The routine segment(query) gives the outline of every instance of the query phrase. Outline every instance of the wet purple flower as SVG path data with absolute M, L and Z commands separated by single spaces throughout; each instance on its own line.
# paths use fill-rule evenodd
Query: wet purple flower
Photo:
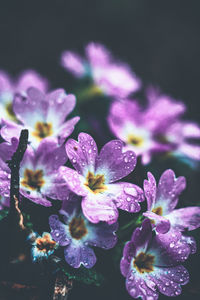
M 169 231 L 176 230 L 181 232 L 193 230 L 200 227 L 200 207 L 188 207 L 177 209 L 175 209 L 178 203 L 180 193 L 184 190 L 186 186 L 186 182 L 185 177 L 179 176 L 181 177 L 176 178 L 174 172 L 168 168 L 162 175 L 159 181 L 158 186 L 156 186 L 156 181 L 153 175 L 149 171 L 148 176 L 148 180 L 144 180 L 144 190 L 147 201 L 147 211 L 143 215 L 149 218 L 153 223 L 158 233 L 165 233 Z
M 143 223 L 141 228 L 137 228 L 133 233 L 131 240 L 125 245 L 120 266 L 121 272 L 126 279 L 126 289 L 133 298 L 140 298 L 144 300 L 158 300 L 159 292 L 167 296 L 177 296 L 181 294 L 181 285 L 187 284 L 189 280 L 189 275 L 187 271 L 180 263 L 180 251 L 183 257 L 182 261 L 186 260 L 189 254 L 189 248 L 185 247 L 181 244 L 179 245 L 176 238 L 171 237 L 171 241 L 165 244 L 160 242 L 157 236 L 152 236 L 152 230 L 150 220 L 145 220 Z M 173 240 L 177 245 L 176 251 L 171 251 L 170 244 Z
M 185 107 L 183 103 L 172 100 L 169 96 L 161 95 L 152 99 L 151 96 L 147 108 L 142 109 L 136 101 L 127 100 L 121 101 L 115 101 L 111 106 L 108 118 L 108 123 L 113 134 L 126 143 L 128 149 L 135 151 L 136 154 L 141 156 L 143 164 L 148 164 L 151 160 L 151 158 L 154 153 L 163 152 L 178 156 L 188 157 L 192 159 L 200 160 L 200 146 L 190 143 L 190 138 L 200 138 L 200 127 L 194 123 L 190 122 L 181 121 L 180 116 L 185 112 Z
M 20 194 L 25 197 L 38 204 L 46 206 L 51 206 L 51 202 L 47 198 L 62 200 L 63 199 L 57 196 L 63 191 L 65 193 L 62 187 L 64 183 L 61 178 L 58 178 L 58 170 L 60 166 L 64 164 L 67 160 L 66 152 L 65 151 L 64 146 L 58 147 L 56 142 L 53 140 L 43 140 L 40 144 L 36 152 L 30 146 L 26 151 L 20 166 Z M 18 141 L 17 139 L 13 139 L 11 144 L 7 142 L 0 144 L 0 195 L 4 197 L 9 197 L 10 187 L 10 176 L 11 178 L 10 170 L 5 162 L 10 159 L 12 155 L 15 151 L 17 147 Z M 62 190 L 58 193 L 59 188 Z
M 63 67 L 72 72 L 75 76 L 80 78 L 86 76 L 91 77 L 94 83 L 99 89 L 99 91 L 107 95 L 114 97 L 122 98 L 126 97 L 131 93 L 137 91 L 141 85 L 140 80 L 136 76 L 130 69 L 129 66 L 123 63 L 115 61 L 112 57 L 111 53 L 101 44 L 91 42 L 87 45 L 86 50 L 86 57 L 85 59 L 81 57 L 75 53 L 70 51 L 65 51 L 62 55 L 62 63 Z
M 80 202 L 77 196 L 70 194 L 69 199 L 63 202 L 63 206 L 60 212 L 63 216 L 64 223 L 60 221 L 57 215 L 53 215 L 49 217 L 49 222 L 51 229 L 51 234 L 53 238 L 59 245 L 64 247 L 64 253 L 65 259 L 69 265 L 75 268 L 78 268 L 82 265 L 87 268 L 93 267 L 96 262 L 96 257 L 94 252 L 91 246 L 98 247 L 105 249 L 109 249 L 114 247 L 117 241 L 117 237 L 115 233 L 118 227 L 117 223 L 110 225 L 104 222 L 99 223 L 95 224 L 90 223 L 84 216 L 81 211 Z
M 136 163 L 136 155 L 131 151 L 123 152 L 123 143 L 116 139 L 105 144 L 98 156 L 98 151 L 97 146 L 93 138 L 89 135 L 85 133 L 80 133 L 78 137 L 78 142 L 70 138 L 65 145 L 66 149 L 67 155 L 76 171 L 64 166 L 59 169 L 60 176 L 65 180 L 70 190 L 76 194 L 83 197 L 82 200 L 82 207 L 84 215 L 88 218 L 88 220 L 94 223 L 101 221 L 105 221 L 111 224 L 117 221 L 118 216 L 118 212 L 117 208 L 131 212 L 138 212 L 140 208 L 139 202 L 144 200 L 144 197 L 142 189 L 132 183 L 122 182 L 114 183 L 131 173 L 135 167 Z
M 48 89 L 48 84 L 47 80 L 40 76 L 39 74 L 32 70 L 27 70 L 22 73 L 17 80 L 12 80 L 8 74 L 3 71 L 0 71 L 0 112 L 1 118 L 8 120 L 16 121 L 16 117 L 14 112 L 13 111 L 13 101 L 15 93 L 19 93 L 26 97 L 26 90 L 30 87 L 36 87 L 42 91 L 44 92 Z
M 45 95 L 44 93 L 35 88 L 29 88 L 27 91 L 27 95 L 25 99 L 22 95 L 16 96 L 13 105 L 13 109 L 18 119 L 20 120 L 21 124 L 18 124 L 4 120 L 2 121 L 3 126 L 1 130 L 1 135 L 6 141 L 10 141 L 12 137 L 19 137 L 21 131 L 24 127 L 29 130 L 29 139 L 32 147 L 36 148 L 43 139 L 48 138 L 54 138 L 61 145 L 65 140 L 73 131 L 76 124 L 79 120 L 79 117 L 75 117 L 67 121 L 65 121 L 66 118 L 73 109 L 74 109 L 76 100 L 74 95 L 71 94 L 67 95 L 63 89 L 59 89 Z

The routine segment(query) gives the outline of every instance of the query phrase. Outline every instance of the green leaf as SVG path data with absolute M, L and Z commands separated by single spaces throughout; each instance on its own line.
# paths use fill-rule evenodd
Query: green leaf
M 92 284 L 98 286 L 99 286 L 104 282 L 104 278 L 102 274 L 98 273 L 95 268 L 88 269 L 82 266 L 80 268 L 76 269 L 73 268 L 67 265 L 65 266 L 63 266 L 62 270 L 69 278 L 70 279 L 76 280 L 80 282 L 82 282 L 86 284 Z
M 0 210 L 0 221 L 5 218 L 8 214 L 9 210 L 8 212 L 8 209 L 2 209 L 4 210 Z

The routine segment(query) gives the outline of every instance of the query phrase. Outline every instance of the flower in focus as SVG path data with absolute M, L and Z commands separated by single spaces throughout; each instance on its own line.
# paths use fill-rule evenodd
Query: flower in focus
M 158 299 L 159 292 L 167 296 L 177 296 L 181 294 L 181 285 L 187 284 L 189 280 L 189 275 L 186 269 L 180 264 L 178 251 L 184 253 L 184 260 L 189 256 L 188 250 L 181 245 L 177 248 L 175 252 L 171 252 L 170 244 L 161 244 L 157 237 L 152 235 L 152 230 L 150 221 L 147 218 L 143 223 L 141 228 L 137 228 L 133 233 L 131 240 L 125 245 L 120 265 L 121 272 L 124 277 L 126 277 L 126 289 L 133 298 L 137 298 L 141 297 L 141 299 L 146 300 L 150 299 L 154 300 Z
M 131 151 L 123 152 L 123 143 L 116 139 L 105 144 L 98 156 L 98 151 L 97 146 L 93 138 L 89 135 L 85 133 L 80 133 L 78 137 L 78 142 L 72 139 L 67 140 L 66 145 L 65 144 L 67 155 L 76 171 L 64 166 L 59 168 L 59 172 L 61 176 L 66 182 L 66 184 L 71 191 L 78 195 L 83 197 L 82 202 L 82 207 L 84 215 L 93 223 L 97 223 L 100 221 L 105 221 L 111 224 L 117 221 L 118 215 L 118 208 L 131 212 L 138 212 L 140 208 L 139 202 L 144 200 L 144 197 L 142 189 L 132 183 L 122 182 L 114 183 L 117 181 L 131 173 L 135 167 L 136 163 L 136 155 Z
M 35 233 L 31 233 L 28 238 L 32 244 L 31 253 L 33 261 L 36 261 L 44 259 L 48 259 L 48 258 L 55 250 L 58 246 L 58 245 L 52 238 L 51 234 L 47 232 L 43 232 L 42 237 Z
M 98 247 L 105 249 L 109 249 L 114 247 L 117 241 L 117 237 L 115 233 L 118 227 L 117 223 L 110 225 L 104 222 L 97 224 L 93 224 L 88 221 L 84 216 L 81 211 L 80 202 L 77 196 L 70 194 L 68 199 L 63 202 L 63 206 L 60 212 L 63 217 L 64 223 L 60 221 L 57 215 L 53 215 L 49 217 L 49 222 L 51 229 L 51 234 L 53 238 L 59 245 L 64 247 L 64 255 L 66 260 L 68 264 L 75 268 L 78 268 L 82 265 L 87 268 L 93 267 L 96 262 L 96 257 L 94 252 L 91 246 Z
M 66 118 L 73 109 L 74 109 L 76 100 L 74 95 L 67 95 L 63 89 L 56 90 L 46 95 L 41 91 L 35 88 L 30 88 L 27 90 L 27 94 L 26 98 L 19 94 L 15 98 L 13 104 L 13 110 L 19 120 L 20 120 L 21 124 L 16 124 L 16 123 L 5 120 L 2 121 L 1 135 L 6 141 L 10 141 L 14 137 L 19 137 L 21 130 L 25 128 L 29 130 L 29 137 L 32 147 L 36 148 L 43 139 L 48 138 L 54 138 L 61 145 L 65 140 L 73 131 L 76 124 L 79 120 L 79 117 L 75 117 L 67 121 L 65 121 Z
M 144 180 L 144 190 L 147 201 L 147 212 L 143 213 L 143 215 L 149 218 L 153 223 L 152 223 L 156 228 L 157 233 L 165 233 L 172 229 L 182 231 L 180 232 L 193 230 L 200 227 L 200 207 L 188 207 L 177 209 L 175 209 L 178 203 L 180 193 L 184 190 L 186 186 L 186 182 L 185 177 L 181 176 L 177 178 L 172 170 L 168 169 L 162 175 L 156 188 L 156 181 L 153 175 L 149 171 L 148 176 L 148 180 Z
M 92 79 L 94 83 L 98 88 L 100 92 L 109 96 L 121 98 L 127 97 L 131 93 L 135 92 L 140 88 L 141 84 L 140 80 L 136 76 L 130 69 L 129 66 L 123 63 L 115 61 L 110 53 L 103 45 L 96 43 L 91 42 L 87 45 L 86 50 L 86 57 L 85 59 L 81 57 L 75 53 L 70 51 L 65 51 L 62 55 L 62 66 L 72 73 L 75 76 L 80 78 L 88 76 Z
M 58 147 L 56 142 L 53 140 L 44 140 L 40 145 L 35 153 L 32 148 L 29 146 L 26 151 L 20 166 L 20 194 L 25 197 L 38 204 L 46 206 L 51 206 L 51 202 L 47 198 L 55 199 L 59 200 L 58 196 L 61 192 L 57 193 L 60 187 L 62 191 L 62 180 L 58 178 L 58 170 L 60 166 L 64 164 L 67 160 L 66 152 L 63 146 Z M 12 144 L 7 142 L 0 144 L 0 194 L 5 197 L 9 197 L 10 183 L 10 170 L 5 162 L 10 159 L 12 155 L 16 150 L 18 142 L 18 139 L 12 139 Z
M 33 70 L 27 70 L 22 73 L 16 81 L 14 81 L 10 78 L 8 74 L 2 71 L 0 71 L 0 112 L 1 118 L 8 120 L 15 121 L 16 121 L 16 117 L 14 112 L 13 109 L 13 100 L 16 93 L 22 94 L 25 98 L 26 94 L 26 90 L 30 87 L 35 87 L 39 89 L 44 92 L 47 90 L 48 86 L 48 81 Z
M 148 164 L 151 160 L 151 158 L 154 153 L 163 152 L 178 156 L 185 156 L 193 159 L 200 160 L 200 146 L 191 143 L 189 139 L 196 138 L 194 139 L 200 138 L 200 129 L 196 124 L 189 122 L 181 121 L 180 116 L 185 112 L 185 107 L 183 103 L 174 101 L 169 96 L 161 95 L 154 98 L 149 99 L 149 103 L 146 109 L 142 109 L 136 101 L 127 100 L 121 101 L 115 101 L 111 106 L 108 118 L 108 123 L 113 134 L 126 143 L 128 149 L 133 150 L 136 154 L 141 156 L 143 164 Z

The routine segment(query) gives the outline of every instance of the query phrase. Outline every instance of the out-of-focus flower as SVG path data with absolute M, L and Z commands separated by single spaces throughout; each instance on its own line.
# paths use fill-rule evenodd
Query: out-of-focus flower
M 169 228 L 181 231 L 188 231 L 193 230 L 200 227 L 200 207 L 190 207 L 175 209 L 178 203 L 180 193 L 184 190 L 186 186 L 186 182 L 185 177 L 179 176 L 181 177 L 176 178 L 174 172 L 168 168 L 162 175 L 156 188 L 156 181 L 153 175 L 149 171 L 148 176 L 148 180 L 144 180 L 144 190 L 147 201 L 147 211 L 143 215 L 149 218 L 153 223 L 158 233 L 165 233 L 167 232 L 171 229 Z
M 142 109 L 136 101 L 127 100 L 121 101 L 116 101 L 111 104 L 110 112 L 108 118 L 108 123 L 115 136 L 116 136 L 126 143 L 128 149 L 134 150 L 137 155 L 141 155 L 143 164 L 148 164 L 151 160 L 151 158 L 154 153 L 163 152 L 178 156 L 186 156 L 192 159 L 200 160 L 200 146 L 192 144 L 189 139 L 194 138 L 200 138 L 200 127 L 194 123 L 190 122 L 181 121 L 180 116 L 185 112 L 185 105 L 181 102 L 176 102 L 169 97 L 164 95 L 161 95 L 149 100 L 149 103 L 146 109 Z
M 36 148 L 43 139 L 48 138 L 54 138 L 61 145 L 65 140 L 73 131 L 76 124 L 79 121 L 80 117 L 75 117 L 67 121 L 65 121 L 66 118 L 73 109 L 74 109 L 76 100 L 74 95 L 71 94 L 67 95 L 63 89 L 59 89 L 45 95 L 44 93 L 35 88 L 29 88 L 27 91 L 27 96 L 25 99 L 21 94 L 15 97 L 13 105 L 13 109 L 18 119 L 20 120 L 21 124 L 16 124 L 16 123 L 5 120 L 2 121 L 1 135 L 6 141 L 10 141 L 14 137 L 19 137 L 21 130 L 25 128 L 29 130 L 29 139 L 32 147 Z
M 10 206 L 10 200 L 9 196 L 7 197 L 1 196 L 0 194 L 0 210 L 4 209 L 5 208 Z
M 167 296 L 177 296 L 181 294 L 181 285 L 187 284 L 189 280 L 189 275 L 187 271 L 180 263 L 180 251 L 184 257 L 182 261 L 186 260 L 190 252 L 189 248 L 185 247 L 181 244 L 176 246 L 176 251 L 171 252 L 170 244 L 172 243 L 173 237 L 171 237 L 171 241 L 165 244 L 161 243 L 157 236 L 152 237 L 152 230 L 150 221 L 147 218 L 143 223 L 141 228 L 137 228 L 133 233 L 131 240 L 125 245 L 120 266 L 121 272 L 126 279 L 126 289 L 133 298 L 137 298 L 141 297 L 141 299 L 146 300 L 150 299 L 154 300 L 158 299 L 159 292 Z
M 75 76 L 81 78 L 87 76 L 91 78 L 96 86 L 98 87 L 100 92 L 109 96 L 114 97 L 122 98 L 126 97 L 131 93 L 136 91 L 140 88 L 141 84 L 140 80 L 136 76 L 130 69 L 128 65 L 114 60 L 111 54 L 103 45 L 96 43 L 91 42 L 87 45 L 86 50 L 86 57 L 85 59 L 81 57 L 74 52 L 68 51 L 63 52 L 61 62 L 63 67 L 70 71 Z
M 51 206 L 51 202 L 46 198 L 56 199 L 60 200 L 58 195 L 64 190 L 62 190 L 62 185 L 66 183 L 64 183 L 61 178 L 58 178 L 58 170 L 60 166 L 64 164 L 67 160 L 66 152 L 63 146 L 58 147 L 56 142 L 53 140 L 43 140 L 37 150 L 38 151 L 33 151 L 30 145 L 26 151 L 20 166 L 20 194 L 25 197 L 38 204 L 46 206 Z M 18 142 L 17 139 L 12 139 L 12 144 L 7 142 L 0 144 L 0 194 L 5 197 L 9 197 L 10 185 L 10 170 L 5 162 L 10 159 L 12 155 L 16 150 Z M 58 194 L 59 187 L 61 189 Z
M 82 204 L 83 212 L 90 222 L 96 223 L 100 221 L 105 221 L 110 224 L 116 222 L 118 215 L 118 208 L 131 212 L 138 212 L 140 208 L 139 202 L 144 200 L 144 197 L 142 189 L 133 184 L 125 182 L 120 182 L 114 183 L 131 173 L 135 167 L 136 163 L 136 157 L 135 153 L 131 151 L 123 152 L 123 143 L 118 140 L 114 140 L 107 143 L 101 150 L 99 156 L 96 143 L 92 137 L 85 133 L 80 133 L 78 137 L 78 142 L 70 138 L 65 145 L 68 158 L 69 158 L 76 171 L 64 166 L 59 169 L 59 172 L 65 181 L 70 190 L 78 195 L 83 197 Z
M 58 245 L 52 238 L 51 234 L 47 232 L 45 232 L 41 235 L 43 236 L 39 236 L 37 233 L 31 233 L 28 238 L 32 245 L 31 252 L 31 254 L 33 261 L 39 261 L 43 259 L 48 259 L 49 256 L 55 251 L 58 246 Z
M 21 74 L 17 80 L 12 80 L 8 74 L 3 71 L 0 71 L 0 114 L 1 118 L 8 120 L 16 121 L 16 118 L 15 114 L 13 110 L 13 103 L 14 95 L 17 93 L 22 94 L 25 98 L 26 94 L 26 90 L 30 87 L 35 87 L 39 89 L 44 92 L 47 91 L 48 86 L 48 82 L 45 78 L 41 77 L 38 73 L 32 70 L 26 70 Z
M 63 216 L 64 223 L 60 221 L 57 215 L 53 215 L 49 217 L 49 222 L 51 229 L 51 234 L 54 239 L 59 245 L 64 247 L 64 255 L 66 260 L 68 264 L 75 268 L 78 268 L 82 265 L 87 268 L 93 267 L 96 262 L 96 257 L 94 252 L 91 246 L 98 247 L 105 249 L 109 249 L 115 246 L 117 241 L 117 237 L 115 233 L 118 227 L 117 223 L 110 225 L 104 222 L 97 224 L 93 224 L 88 221 L 84 216 L 81 211 L 80 202 L 77 196 L 70 194 L 68 199 L 63 202 L 63 206 L 60 212 Z

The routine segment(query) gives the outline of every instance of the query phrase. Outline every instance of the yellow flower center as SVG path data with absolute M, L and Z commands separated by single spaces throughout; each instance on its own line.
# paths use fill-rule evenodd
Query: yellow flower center
M 56 245 L 56 242 L 52 240 L 50 235 L 48 234 L 46 234 L 41 237 L 37 238 L 35 242 L 38 249 L 39 250 L 43 252 L 47 252 L 51 250 L 55 249 Z
M 41 188 L 45 183 L 45 182 L 43 178 L 43 172 L 44 171 L 40 170 L 33 171 L 29 169 L 26 169 L 24 173 L 24 178 L 21 182 L 22 185 L 32 190 L 40 190 Z
M 131 134 L 128 136 L 127 143 L 135 146 L 140 147 L 143 145 L 144 141 L 144 139 L 142 137 Z
M 85 225 L 84 219 L 81 217 L 74 217 L 70 223 L 69 226 L 69 230 L 72 237 L 78 240 L 80 239 L 87 234 L 87 229 Z
M 5 108 L 8 115 L 11 120 L 16 121 L 17 120 L 15 114 L 13 110 L 13 106 L 12 102 L 11 102 L 7 103 L 7 104 Z
M 134 267 L 140 272 L 138 273 L 149 273 L 153 271 L 154 270 L 153 268 L 154 260 L 154 256 L 150 255 L 151 254 L 146 254 L 142 252 L 135 258 L 135 260 L 133 262 Z
M 100 174 L 95 175 L 91 172 L 88 172 L 86 179 L 86 181 L 85 186 L 91 191 L 95 194 L 101 193 L 105 191 L 107 188 L 105 184 L 105 180 L 104 175 L 98 175 Z
M 35 125 L 35 131 L 31 134 L 34 136 L 40 141 L 44 138 L 45 138 L 52 135 L 53 134 L 52 125 L 51 123 L 39 122 L 38 121 Z
M 154 213 L 160 216 L 162 216 L 163 211 L 162 207 L 159 207 L 155 208 L 151 211 Z

